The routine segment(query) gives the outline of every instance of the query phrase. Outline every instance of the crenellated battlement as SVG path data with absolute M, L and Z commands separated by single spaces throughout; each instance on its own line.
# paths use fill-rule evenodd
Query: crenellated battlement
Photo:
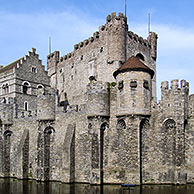
M 181 80 L 180 83 L 178 79 L 175 79 L 170 82 L 170 85 L 168 81 L 161 82 L 161 99 L 160 103 L 161 109 L 164 115 L 168 115 L 173 118 L 177 118 L 178 117 L 180 122 L 181 122 L 180 118 L 185 119 L 187 118 L 188 112 L 189 91 L 189 83 L 185 80 Z
M 59 55 L 59 51 L 54 51 L 54 52 L 47 56 L 47 59 L 48 61 L 53 60 L 59 59 L 60 53 Z
M 47 56 L 47 63 L 48 75 L 49 77 L 54 74 L 55 74 L 57 69 L 56 67 L 58 62 L 59 62 L 59 58 L 60 56 L 59 51 L 54 51 L 54 52 Z
M 114 20 L 124 20 L 126 23 L 127 19 L 126 16 L 122 13 L 119 12 L 118 16 L 117 14 L 116 16 L 116 12 L 114 12 L 112 13 L 106 17 L 106 23 L 108 23 Z
M 113 29 L 114 25 L 115 27 L 119 25 L 123 28 L 127 27 L 125 25 L 127 21 L 127 20 L 126 16 L 122 13 L 119 13 L 118 15 L 114 12 L 107 16 L 105 24 L 99 27 L 99 31 L 94 32 L 92 36 L 74 45 L 74 50 L 71 52 L 60 57 L 58 51 L 56 51 L 47 56 L 48 69 L 49 69 L 54 65 L 50 65 L 54 63 L 54 62 L 59 63 L 60 63 L 69 59 L 70 59 L 75 56 L 75 54 L 80 52 L 81 50 L 86 48 L 87 47 L 100 40 L 102 36 L 106 35 L 108 36 L 110 35 L 109 30 Z M 129 38 L 134 40 L 150 49 L 151 49 L 151 45 L 149 41 L 146 39 L 144 39 L 131 31 L 128 31 L 128 36 Z
M 74 45 L 74 51 L 70 52 L 71 53 L 66 54 L 63 56 L 59 57 L 58 53 L 55 53 L 59 51 L 56 51 L 47 56 L 48 65 L 49 67 L 47 68 L 50 68 L 49 63 L 52 60 L 58 58 L 57 63 L 64 62 L 62 61 L 67 60 L 69 59 L 75 55 L 75 52 L 80 51 L 80 50 L 89 46 L 96 41 L 100 40 L 101 36 L 104 36 L 102 35 L 107 34 L 108 29 L 112 28 L 111 21 L 118 20 L 116 21 L 123 20 L 125 22 L 127 21 L 125 16 L 123 15 L 125 14 L 120 13 L 119 12 L 118 17 L 115 12 L 107 16 L 106 24 L 99 27 L 99 31 L 94 32 L 93 35 L 94 36 L 89 37 L 89 38 Z M 139 38 L 141 42 L 144 39 L 140 37 Z
M 180 88 L 179 85 L 179 80 L 177 79 L 173 80 L 171 80 L 170 85 L 170 89 L 169 87 L 169 83 L 170 82 L 166 81 L 161 82 L 161 91 L 164 92 L 164 91 L 177 90 L 185 89 L 189 90 L 189 82 L 188 82 L 185 80 L 181 80 L 180 83 Z
M 79 43 L 74 45 L 74 51 L 75 51 L 82 48 L 87 46 L 92 43 L 96 40 L 98 40 L 100 36 L 99 35 L 99 31 L 95 31 L 97 32 L 93 33 L 93 36 Z
M 141 44 L 142 45 L 143 45 L 150 49 L 151 47 L 151 45 L 148 40 L 143 38 L 139 36 L 133 32 L 132 31 L 128 31 L 128 36 L 130 39 L 135 41 Z
M 148 38 L 147 39 L 149 43 L 151 46 L 151 55 L 154 60 L 156 60 L 157 56 L 157 43 L 158 35 L 154 32 L 150 32 Z

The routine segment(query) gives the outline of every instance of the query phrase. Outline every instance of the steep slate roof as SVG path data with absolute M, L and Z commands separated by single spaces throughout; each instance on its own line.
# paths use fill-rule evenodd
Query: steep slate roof
M 133 56 L 131 57 L 117 70 L 113 73 L 113 75 L 116 79 L 116 76 L 120 73 L 131 71 L 141 71 L 149 73 L 153 79 L 154 73 L 154 71 L 152 70 L 140 61 L 137 57 Z
M 0 73 L 4 72 L 8 70 L 12 69 L 17 66 L 17 62 L 18 64 L 22 58 L 19 59 L 5 66 L 1 69 L 0 68 Z

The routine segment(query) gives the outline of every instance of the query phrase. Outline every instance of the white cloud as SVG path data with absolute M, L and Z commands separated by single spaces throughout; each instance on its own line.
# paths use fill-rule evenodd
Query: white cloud
M 170 81 L 174 79 L 185 79 L 190 82 L 190 93 L 194 93 L 194 76 L 193 78 L 194 68 L 194 27 L 186 28 L 186 29 L 182 27 L 178 26 L 170 26 L 162 24 L 152 25 L 152 31 L 155 31 L 158 35 L 158 49 L 157 72 L 157 83 L 158 97 L 160 98 L 160 82 L 166 80 Z M 143 24 L 139 24 L 137 25 L 132 23 L 132 30 L 138 34 L 142 35 L 145 39 L 147 36 L 147 25 Z
M 0 12 L 0 41 L 1 45 L 0 62 L 5 65 L 25 55 L 32 47 L 36 47 L 39 54 L 45 65 L 46 63 L 46 56 L 48 53 L 48 39 L 50 35 L 52 38 L 52 50 L 57 50 L 61 51 L 62 55 L 73 50 L 73 45 L 89 37 L 97 30 L 99 26 L 105 23 L 105 18 L 99 19 L 91 18 L 86 14 L 76 10 L 70 9 L 72 11 L 67 11 L 60 13 L 51 13 L 47 12 L 35 14 L 13 14 L 4 12 Z M 192 93 L 194 93 L 194 80 L 193 76 L 194 68 L 194 57 L 193 53 L 194 49 L 194 27 L 185 29 L 179 26 L 170 26 L 162 24 L 152 25 L 152 30 L 156 32 L 159 36 L 158 43 L 158 59 L 157 66 L 158 96 L 160 96 L 160 82 L 164 80 L 169 80 L 178 78 L 180 79 L 184 78 L 190 82 L 190 88 Z M 145 38 L 147 35 L 147 25 L 130 23 L 131 30 Z
M 46 56 L 48 53 L 48 39 L 50 35 L 52 38 L 52 50 L 60 50 L 64 54 L 73 50 L 73 45 L 91 36 L 98 28 L 102 21 L 92 18 L 88 17 L 86 14 L 72 11 L 73 12 L 53 13 L 25 14 L 11 14 L 13 13 L 0 12 L 0 36 L 1 48 L 0 56 L 1 60 L 0 63 L 3 63 L 5 65 L 11 62 L 24 55 L 32 47 L 36 47 L 38 52 L 45 63 L 46 63 Z

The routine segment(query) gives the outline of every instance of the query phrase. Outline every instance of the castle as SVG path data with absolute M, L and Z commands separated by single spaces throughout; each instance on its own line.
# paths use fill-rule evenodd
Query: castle
M 153 32 L 145 39 L 128 30 L 127 19 L 121 12 L 117 15 L 113 13 L 106 18 L 106 24 L 99 27 L 99 31 L 94 33 L 92 37 L 74 46 L 74 51 L 66 55 L 62 56 L 56 51 L 47 56 L 47 73 L 44 69 L 35 48 L 24 57 L 0 69 L 1 97 L 0 108 L 0 177 L 15 177 L 21 179 L 33 179 L 44 181 L 80 182 L 94 184 L 109 183 L 160 184 L 166 183 L 173 184 L 184 184 L 194 182 L 194 95 L 189 95 L 189 83 L 184 80 L 180 80 L 180 87 L 178 80 L 172 80 L 170 86 L 167 81 L 161 83 L 161 99 L 157 104 L 156 93 L 156 70 L 157 48 L 157 34 Z

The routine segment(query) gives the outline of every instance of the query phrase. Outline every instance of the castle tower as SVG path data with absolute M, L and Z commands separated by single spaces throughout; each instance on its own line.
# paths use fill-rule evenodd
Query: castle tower
M 116 103 L 112 103 L 112 98 L 111 101 L 111 105 L 116 106 L 113 111 L 110 120 L 110 129 L 112 129 L 109 146 L 114 154 L 115 155 L 109 156 L 109 162 L 110 166 L 107 167 L 107 170 L 111 169 L 111 171 L 117 172 L 115 165 L 124 167 L 117 173 L 121 175 L 116 177 L 113 175 L 110 176 L 110 179 L 112 179 L 116 182 L 122 183 L 123 181 L 130 182 L 134 184 L 142 184 L 142 178 L 143 173 L 142 162 L 143 155 L 142 146 L 142 131 L 147 131 L 149 127 L 149 119 L 151 115 L 151 109 L 152 79 L 154 75 L 154 71 L 152 70 L 136 57 L 132 56 L 117 70 L 113 74 L 117 82 L 115 88 L 116 86 Z
M 56 76 L 57 68 L 57 64 L 59 60 L 59 51 L 56 51 L 47 56 L 47 63 L 48 75 L 51 79 L 50 81 L 51 87 L 56 89 L 57 85 L 57 74 Z
M 50 180 L 51 174 L 52 174 L 51 170 L 53 165 L 53 161 L 54 155 L 53 157 L 54 152 L 53 148 L 54 140 L 54 134 L 55 130 L 52 126 L 53 122 L 55 119 L 55 93 L 54 89 L 51 89 L 44 91 L 42 89 L 39 91 L 37 102 L 37 112 L 38 130 L 37 151 L 38 155 L 37 156 L 38 160 L 37 161 L 37 179 L 40 180 L 46 180 L 46 181 Z
M 113 74 L 117 81 L 117 88 L 118 86 L 117 95 L 117 104 L 118 108 L 117 115 L 143 115 L 147 116 L 151 114 L 151 101 L 152 87 L 151 83 L 154 73 L 154 72 L 136 57 L 132 56 L 116 71 Z
M 160 153 L 162 158 L 163 166 L 163 170 L 166 172 L 172 171 L 171 182 L 175 183 L 186 184 L 185 154 L 186 150 L 185 149 L 185 141 L 187 130 L 186 131 L 188 120 L 188 110 L 189 88 L 189 83 L 184 80 L 182 80 L 179 88 L 179 80 L 172 80 L 170 88 L 169 87 L 169 83 L 166 81 L 162 82 L 161 87 L 161 100 L 160 104 L 162 112 L 162 116 L 160 120 L 161 126 L 162 126 L 161 131 L 162 135 L 161 136 L 161 141 L 160 146 L 162 149 Z M 169 181 L 165 179 L 162 181 L 166 182 Z
M 127 19 L 121 12 L 117 17 L 116 13 L 111 13 L 113 14 L 107 16 L 107 21 L 106 25 L 108 32 L 107 30 L 108 36 L 107 37 L 108 55 L 108 63 L 115 65 L 113 64 L 119 64 L 120 62 L 124 62 L 126 59 L 126 35 L 128 30 Z
M 147 39 L 151 46 L 151 56 L 154 60 L 155 62 L 157 58 L 157 41 L 158 37 L 156 33 L 154 32 L 150 32 L 148 38 Z
M 105 140 L 104 134 L 109 124 L 109 96 L 108 83 L 104 83 L 99 81 L 92 81 L 88 84 L 87 89 L 87 93 L 88 99 L 87 104 L 88 126 L 88 130 L 90 135 L 91 155 L 91 164 L 90 177 L 90 181 L 92 184 L 96 184 L 103 183 L 103 169 L 104 153 L 103 153 L 105 149 L 104 146 L 104 138 Z

